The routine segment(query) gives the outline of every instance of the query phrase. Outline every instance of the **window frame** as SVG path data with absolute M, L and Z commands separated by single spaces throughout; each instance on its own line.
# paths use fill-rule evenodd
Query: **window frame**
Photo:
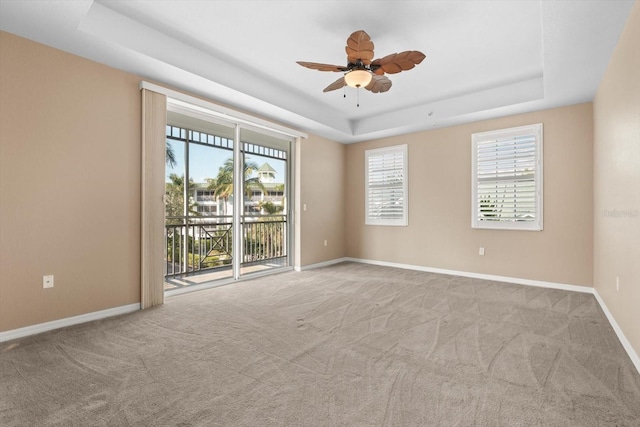
M 365 164 L 365 225 L 398 226 L 408 226 L 408 148 L 407 144 L 398 145 L 366 150 L 364 158 Z M 370 185 L 369 176 L 369 158 L 373 156 L 379 156 L 389 153 L 401 153 L 402 155 L 402 218 L 386 219 L 375 218 L 370 216 L 369 207 L 369 189 Z
M 471 226 L 475 229 L 514 230 L 525 231 L 543 231 L 543 179 L 544 175 L 543 164 L 543 123 L 535 124 L 476 133 L 472 134 L 472 139 L 471 198 Z M 478 207 L 478 143 L 513 137 L 525 136 L 528 135 L 535 135 L 535 168 L 534 172 L 535 192 L 535 221 L 516 221 L 512 220 L 494 221 L 483 221 L 479 219 Z

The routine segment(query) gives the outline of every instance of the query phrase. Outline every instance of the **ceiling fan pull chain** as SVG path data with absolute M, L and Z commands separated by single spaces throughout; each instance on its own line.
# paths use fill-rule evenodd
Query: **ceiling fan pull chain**
M 358 86 L 356 90 L 357 90 L 357 107 L 361 106 L 359 104 L 359 91 L 360 87 Z

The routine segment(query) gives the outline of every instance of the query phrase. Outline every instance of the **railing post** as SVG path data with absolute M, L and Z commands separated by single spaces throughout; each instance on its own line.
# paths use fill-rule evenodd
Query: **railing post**
M 288 218 L 284 217 L 283 218 L 283 223 L 281 224 L 282 230 L 282 245 L 283 251 L 282 256 L 288 256 L 288 240 L 289 238 L 287 232 L 288 228 L 286 220 Z

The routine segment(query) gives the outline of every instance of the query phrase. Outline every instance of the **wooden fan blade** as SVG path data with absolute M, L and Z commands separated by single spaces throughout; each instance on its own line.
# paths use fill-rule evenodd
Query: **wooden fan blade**
M 346 86 L 346 83 L 343 76 L 337 80 L 328 86 L 323 90 L 323 92 L 327 92 L 342 88 L 342 87 Z
M 349 63 L 355 63 L 360 59 L 364 65 L 370 64 L 374 56 L 374 45 L 366 31 L 360 30 L 351 34 L 347 41 L 347 45 L 345 48 Z
M 412 69 L 416 65 L 421 63 L 425 59 L 425 55 L 421 52 L 417 51 L 403 51 L 405 52 L 391 54 L 379 59 L 374 60 L 371 64 L 372 68 L 376 68 L 372 71 L 376 74 L 380 75 L 384 73 L 393 74 Z
M 297 61 L 298 64 L 304 67 L 321 71 L 339 72 L 343 72 L 348 70 L 346 67 L 328 64 L 316 63 L 311 62 Z
M 377 75 L 373 75 L 371 82 L 364 88 L 374 93 L 380 93 L 388 91 L 392 85 L 392 81 L 385 76 Z

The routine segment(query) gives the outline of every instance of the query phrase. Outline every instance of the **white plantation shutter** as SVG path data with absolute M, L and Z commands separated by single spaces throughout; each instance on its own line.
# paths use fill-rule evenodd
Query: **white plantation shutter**
M 365 223 L 372 225 L 389 225 L 404 226 L 408 225 L 407 192 L 407 145 L 402 145 L 365 151 Z
M 542 230 L 542 124 L 526 126 L 474 134 L 472 138 L 472 178 L 472 228 L 493 228 L 527 230 Z

